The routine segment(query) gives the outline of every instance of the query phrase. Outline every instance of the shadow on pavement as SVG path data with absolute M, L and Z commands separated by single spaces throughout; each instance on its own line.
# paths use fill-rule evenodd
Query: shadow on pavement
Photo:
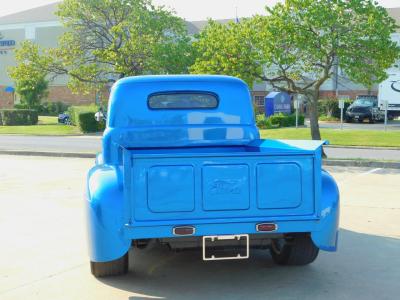
M 350 299 L 395 299 L 398 295 L 398 286 L 400 275 L 400 239 L 369 235 L 341 229 L 339 251 L 335 253 L 320 252 L 318 259 L 311 265 L 303 267 L 284 267 L 274 265 L 267 249 L 252 251 L 250 260 L 234 261 L 202 262 L 200 251 L 174 253 L 163 247 L 159 246 L 145 250 L 136 250 L 130 253 L 130 272 L 127 276 L 101 279 L 102 283 L 123 290 L 137 294 L 146 295 L 148 299 L 266 299 L 270 297 L 274 299 Z M 131 296 L 130 300 L 147 298 Z

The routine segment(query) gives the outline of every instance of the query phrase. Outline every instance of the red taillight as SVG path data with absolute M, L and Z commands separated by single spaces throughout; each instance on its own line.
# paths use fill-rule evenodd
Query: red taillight
M 256 230 L 260 232 L 267 232 L 276 231 L 278 227 L 276 224 L 272 223 L 261 223 L 256 225 Z
M 195 232 L 195 228 L 191 226 L 180 226 L 182 227 L 177 227 L 173 228 L 173 234 L 176 235 L 193 235 Z

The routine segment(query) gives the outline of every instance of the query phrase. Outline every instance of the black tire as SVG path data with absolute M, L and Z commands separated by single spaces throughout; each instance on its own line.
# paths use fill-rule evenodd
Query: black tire
M 296 234 L 280 239 L 273 239 L 271 244 L 270 251 L 272 257 L 275 263 L 281 265 L 306 265 L 312 263 L 317 257 L 320 249 L 316 247 L 311 239 L 309 234 Z
M 96 277 L 103 277 L 121 275 L 128 273 L 129 261 L 128 253 L 125 254 L 125 255 L 118 259 L 112 261 L 106 262 L 92 262 L 92 260 L 90 264 L 91 266 L 91 273 Z

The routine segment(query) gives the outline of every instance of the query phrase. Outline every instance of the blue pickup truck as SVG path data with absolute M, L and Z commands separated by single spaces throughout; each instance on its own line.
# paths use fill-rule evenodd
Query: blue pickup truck
M 171 75 L 167 76 L 141 76 L 122 79 L 113 86 L 109 101 L 107 125 L 103 138 L 103 152 L 97 156 L 96 165 L 88 172 L 86 198 L 91 266 L 92 275 L 98 277 L 122 274 L 128 271 L 128 257 L 135 259 L 135 248 L 146 247 L 152 240 L 174 249 L 200 248 L 203 260 L 246 259 L 254 248 L 269 250 L 275 263 L 283 265 L 305 265 L 314 261 L 320 249 L 327 251 L 336 251 L 339 213 L 339 193 L 335 181 L 321 166 L 322 141 L 298 141 L 261 139 L 255 123 L 249 88 L 244 82 L 234 77 L 201 75 Z

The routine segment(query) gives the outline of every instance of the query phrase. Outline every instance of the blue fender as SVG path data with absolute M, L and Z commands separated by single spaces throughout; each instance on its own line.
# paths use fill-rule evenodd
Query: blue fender
M 131 243 L 129 239 L 124 238 L 123 231 L 123 190 L 121 174 L 115 166 L 97 165 L 89 171 L 87 182 L 86 200 L 87 212 L 89 244 L 89 253 L 91 261 L 98 262 L 104 262 L 114 260 L 120 258 L 129 250 Z
M 322 187 L 321 204 L 320 209 L 321 209 L 319 225 L 316 231 L 311 232 L 311 237 L 315 245 L 322 250 L 329 251 L 333 252 L 337 250 L 338 229 L 339 223 L 339 215 L 340 211 L 339 200 L 339 191 L 336 182 L 330 174 L 323 169 L 321 173 L 322 179 Z

